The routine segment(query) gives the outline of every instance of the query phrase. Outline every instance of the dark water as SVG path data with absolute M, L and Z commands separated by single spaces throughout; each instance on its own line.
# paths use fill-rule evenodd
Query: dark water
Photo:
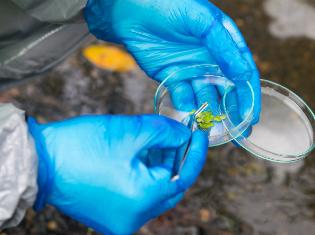
M 205 234 L 214 235 L 306 235 L 315 234 L 315 162 L 314 153 L 304 161 L 298 163 L 286 165 L 273 164 L 255 158 L 244 151 L 229 144 L 224 146 L 210 149 L 206 166 L 196 185 L 188 192 L 185 199 L 178 207 L 162 217 L 148 224 L 137 233 L 141 235 L 201 235 Z M 0 101 L 12 101 L 23 108 L 43 122 L 61 119 L 87 113 L 124 113 L 128 114 L 139 113 L 151 113 L 153 109 L 153 96 L 156 85 L 139 70 L 126 74 L 112 73 L 98 70 L 86 63 L 78 50 L 77 53 L 45 77 L 11 89 L 1 94 Z M 315 106 L 314 91 L 315 87 L 315 41 L 304 38 L 282 40 L 272 37 L 267 30 L 270 20 L 262 10 L 262 0 L 224 0 L 226 1 L 214 1 L 234 18 L 247 39 L 249 45 L 264 78 L 279 82 L 295 91 L 305 99 L 314 110 Z M 8 230 L 2 234 L 87 234 L 86 228 L 59 214 L 52 208 L 48 208 L 37 216 L 31 210 L 18 228 Z

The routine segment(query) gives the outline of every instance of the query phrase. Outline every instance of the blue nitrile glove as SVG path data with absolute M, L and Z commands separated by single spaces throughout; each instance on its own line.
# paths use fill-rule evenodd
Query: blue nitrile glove
M 245 81 L 249 81 L 254 88 L 255 98 L 254 123 L 258 121 L 261 105 L 261 99 L 259 74 L 250 52 L 240 32 L 234 22 L 219 9 L 207 0 L 89 0 L 84 10 L 85 18 L 91 31 L 97 38 L 125 45 L 128 50 L 134 57 L 143 70 L 151 77 L 160 82 L 173 72 L 190 65 L 211 64 L 219 66 L 221 72 L 235 83 L 237 87 L 237 92 L 235 102 L 238 102 L 241 118 L 245 117 L 251 105 L 249 90 L 246 88 Z M 192 81 L 187 81 L 179 79 L 170 88 L 173 102 L 177 107 L 187 111 L 194 109 L 207 99 L 214 112 L 218 109 L 218 91 L 215 87 Z
M 40 163 L 38 180 L 39 190 L 35 208 L 40 210 L 46 203 L 54 206 L 62 212 L 100 232 L 107 234 L 131 234 L 149 220 L 163 213 L 176 205 L 182 199 L 184 191 L 193 184 L 204 165 L 207 148 L 207 138 L 202 132 L 193 132 L 191 148 L 179 180 L 172 182 L 171 178 L 177 149 L 187 142 L 191 135 L 190 131 L 184 125 L 164 117 L 152 115 L 144 115 L 142 116 L 84 116 L 64 121 L 47 124 L 38 124 L 32 117 L 28 120 L 30 131 L 35 140 Z

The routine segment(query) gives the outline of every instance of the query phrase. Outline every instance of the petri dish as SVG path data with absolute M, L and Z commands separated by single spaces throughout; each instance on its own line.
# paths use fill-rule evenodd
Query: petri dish
M 294 162 L 304 158 L 313 150 L 315 145 L 314 142 L 315 116 L 310 107 L 296 94 L 292 91 L 274 82 L 262 79 L 261 81 L 262 101 L 262 108 L 260 116 L 260 120 L 257 124 L 253 126 L 249 136 L 240 135 L 234 139 L 241 146 L 251 153 L 256 156 L 273 162 L 288 163 Z
M 179 69 L 170 74 L 159 86 L 155 94 L 154 103 L 155 113 L 166 116 L 183 123 L 187 125 L 191 113 L 199 108 L 206 102 L 209 104 L 205 111 L 215 116 L 225 117 L 225 122 L 221 121 L 213 122 L 213 126 L 208 129 L 201 129 L 196 121 L 192 130 L 199 129 L 207 132 L 209 141 L 209 147 L 221 145 L 226 143 L 240 136 L 247 130 L 251 123 L 254 104 L 254 95 L 253 90 L 249 83 L 245 81 L 245 85 L 249 95 L 248 99 L 252 100 L 250 110 L 245 118 L 241 119 L 238 114 L 237 106 L 233 102 L 228 105 L 222 101 L 232 100 L 235 95 L 236 88 L 235 84 L 223 76 L 218 66 L 206 64 L 190 66 Z M 187 100 L 188 94 L 185 100 L 178 100 L 177 93 L 178 89 L 186 89 L 187 94 L 193 93 L 194 96 Z
M 259 122 L 252 127 L 253 113 L 255 100 L 253 89 L 249 82 L 244 82 L 247 90 L 247 99 L 251 106 L 245 118 L 241 118 L 239 114 L 238 104 L 236 100 L 237 93 L 235 84 L 223 76 L 218 66 L 207 64 L 202 64 L 181 68 L 176 70 L 172 73 L 161 83 L 157 89 L 154 100 L 154 105 L 155 113 L 169 117 L 187 125 L 192 112 L 200 107 L 206 102 L 209 104 L 206 111 L 210 111 L 213 115 L 218 115 L 226 117 L 219 122 L 214 122 L 212 127 L 206 130 L 200 128 L 197 122 L 194 123 L 193 130 L 200 129 L 208 133 L 209 147 L 221 145 L 229 142 L 233 140 L 246 150 L 255 156 L 269 161 L 281 163 L 289 163 L 301 160 L 307 156 L 315 147 L 314 141 L 315 117 L 313 112 L 309 106 L 297 95 L 292 91 L 274 82 L 262 79 L 261 81 L 262 101 L 262 108 Z M 184 99 L 179 103 L 176 91 L 184 88 L 188 95 L 192 91 L 195 95 L 189 99 Z M 188 107 L 186 103 L 190 103 L 194 99 L 194 108 Z M 216 93 L 215 98 L 208 93 Z

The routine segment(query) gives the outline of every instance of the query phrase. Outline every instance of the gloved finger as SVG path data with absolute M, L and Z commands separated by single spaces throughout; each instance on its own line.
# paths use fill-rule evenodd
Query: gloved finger
M 240 82 L 236 83 L 236 90 L 238 102 L 238 111 L 240 114 L 242 120 L 245 120 L 249 118 L 249 115 L 253 115 L 251 122 L 251 126 L 258 122 L 261 106 L 259 99 L 260 101 L 260 95 L 256 95 L 252 93 L 252 91 L 249 87 L 248 83 L 244 82 Z M 258 98 L 258 103 L 257 101 Z
M 169 169 L 172 169 L 174 164 L 176 154 L 176 150 L 174 149 L 151 149 L 148 151 L 147 158 L 147 167 L 152 167 L 161 166 L 165 167 Z
M 172 103 L 177 110 L 187 112 L 191 112 L 194 108 L 195 110 L 196 106 L 194 98 L 194 94 L 193 90 L 191 86 L 188 82 L 177 82 L 179 83 L 169 85 L 168 87 Z
M 240 107 L 243 103 L 243 107 L 247 105 L 247 106 L 251 106 L 253 104 L 248 104 L 252 99 L 252 92 L 246 96 L 246 99 L 240 99 L 240 95 L 239 97 L 237 90 L 238 91 L 236 86 L 233 87 L 235 88 L 229 87 L 226 91 L 225 87 L 219 86 L 217 86 L 217 89 L 221 97 L 225 97 L 221 104 L 220 109 L 221 107 L 222 114 L 224 114 L 228 117 L 225 121 L 225 125 L 228 125 L 229 130 L 233 130 L 241 124 L 245 119 L 249 119 L 248 113 L 244 113 L 247 115 L 244 117 L 241 116 L 242 112 L 240 112 Z M 251 125 L 254 125 L 251 122 L 249 128 L 241 133 L 233 131 L 232 134 L 234 136 L 240 134 L 241 134 L 245 137 L 248 137 L 251 132 Z M 237 146 L 239 146 L 236 141 L 232 142 Z M 249 89 L 248 85 L 245 89 Z
M 142 149 L 138 155 L 139 160 L 140 160 L 148 167 L 152 167 L 161 165 L 163 160 L 163 149 Z
M 176 195 L 175 196 L 160 203 L 158 205 L 154 210 L 153 217 L 154 218 L 159 216 L 176 207 L 176 206 L 184 197 L 185 193 L 180 193 Z
M 137 156 L 140 161 L 147 166 L 149 166 L 150 163 L 149 158 L 149 150 L 147 149 L 142 149 L 138 154 Z
M 210 80 L 204 79 L 196 79 L 191 82 L 195 94 L 195 98 L 198 104 L 198 108 L 201 107 L 206 101 L 208 104 L 208 108 L 207 106 L 206 111 L 210 111 L 215 115 L 220 115 L 219 100 L 219 94 L 216 87 L 210 83 Z M 215 135 L 215 133 L 220 134 L 220 131 L 222 131 L 223 125 L 219 127 L 219 125 L 215 125 L 215 128 L 211 128 L 210 130 L 204 130 L 208 135 L 210 131 L 210 135 Z
M 160 171 L 159 178 L 161 185 L 157 185 L 159 188 L 160 193 L 159 198 L 161 200 L 165 200 L 187 190 L 196 180 L 204 165 L 206 158 L 207 151 L 208 147 L 208 141 L 207 134 L 201 131 L 195 131 L 192 136 L 190 148 L 188 153 L 187 158 L 181 171 L 178 179 L 174 181 L 172 179 L 170 182 L 170 175 L 165 174 L 167 173 L 162 174 L 162 171 Z
M 252 74 L 249 80 L 254 92 L 255 101 L 254 108 L 254 117 L 253 124 L 257 123 L 259 119 L 259 116 L 261 108 L 261 90 L 260 85 L 259 72 L 253 58 L 252 54 L 249 49 L 240 31 L 235 23 L 230 17 L 223 13 L 222 14 L 222 23 L 229 33 L 237 46 L 243 57 L 248 63 L 252 70 Z M 244 119 L 251 105 L 250 102 L 246 103 L 240 102 L 240 109 L 241 115 Z M 239 91 L 239 97 L 240 101 L 246 100 L 252 94 L 249 94 L 250 91 L 241 87 L 238 91 Z
M 205 68 L 204 66 L 199 66 L 190 63 L 188 64 L 179 64 L 168 66 L 155 75 L 155 79 L 159 81 L 163 81 L 164 86 L 170 90 L 171 98 L 173 102 L 175 107 L 179 109 L 184 111 L 189 112 L 196 108 L 196 103 L 194 99 L 195 98 L 193 90 L 191 86 L 191 81 L 198 77 L 198 76 L 202 76 L 206 74 L 210 74 L 215 75 L 221 74 L 220 68 L 216 65 L 209 65 Z
M 173 172 L 175 165 L 174 167 L 176 156 L 176 149 L 171 149 L 167 150 L 164 150 L 163 152 L 162 161 L 162 165 L 169 168 L 170 169 L 172 169 L 172 173 Z
M 222 71 L 227 77 L 233 80 L 249 80 L 252 73 L 251 69 L 247 61 L 243 57 L 230 35 L 220 22 L 215 21 L 217 22 L 212 22 L 212 27 L 209 31 L 206 37 L 206 41 L 207 47 L 210 52 L 213 56 L 218 64 L 219 64 Z
M 156 153 L 149 157 L 148 163 L 147 166 L 152 177 L 153 175 L 154 180 L 160 179 L 164 180 L 169 181 L 173 175 L 175 164 L 176 154 L 176 150 L 166 149 L 168 150 L 163 150 L 157 151 L 160 153 L 157 157 Z M 160 157 L 160 159 L 155 159 L 153 158 Z M 156 151 L 153 152 L 157 153 Z
M 218 93 L 216 87 L 211 84 L 210 83 L 210 82 L 205 79 L 196 79 L 191 82 L 195 97 L 195 98 L 197 104 L 197 108 L 201 107 L 206 101 L 208 104 L 208 108 L 207 106 L 206 110 L 210 111 L 215 115 L 220 115 L 218 99 L 219 101 Z
M 195 131 L 192 136 L 191 142 L 187 157 L 180 173 L 179 180 L 175 181 L 179 187 L 180 190 L 184 191 L 190 187 L 191 187 L 194 182 L 195 182 L 201 171 L 205 163 L 207 154 L 208 146 L 208 141 L 207 134 L 202 131 Z
M 135 133 L 137 133 L 136 138 L 133 142 L 136 152 L 140 152 L 144 149 L 161 149 L 177 148 L 187 142 L 191 135 L 191 131 L 187 127 L 180 123 L 166 117 L 155 115 L 143 115 L 138 117 L 138 127 L 140 128 L 134 130 Z
M 168 167 L 167 165 L 159 165 L 161 166 L 156 166 L 149 168 L 148 167 L 148 171 L 152 177 L 152 179 L 155 185 L 152 184 L 152 188 L 151 188 L 153 192 L 159 192 L 168 184 L 164 183 L 170 181 L 171 178 L 173 174 L 173 170 L 172 167 Z M 155 195 L 157 201 L 161 200 L 159 195 Z M 157 188 L 159 189 L 156 189 Z
M 225 120 L 226 123 L 231 131 L 237 127 L 244 121 L 240 114 L 239 109 L 239 103 L 241 102 L 238 98 L 238 93 L 234 90 L 231 91 L 227 93 L 225 97 L 225 114 L 229 120 Z M 241 134 L 245 137 L 248 137 L 251 132 L 251 126 L 249 126 L 249 128 L 242 133 L 240 133 L 233 131 L 232 135 Z M 218 90 L 221 95 L 224 96 L 225 92 L 220 86 Z M 237 146 L 239 146 L 236 141 L 232 142 Z

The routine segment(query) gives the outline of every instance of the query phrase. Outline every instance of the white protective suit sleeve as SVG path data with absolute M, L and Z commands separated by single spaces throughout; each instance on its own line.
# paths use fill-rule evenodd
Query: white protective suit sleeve
M 30 136 L 25 119 L 25 113 L 11 104 L 0 104 L 0 231 L 5 228 L 16 226 L 20 223 L 24 216 L 27 209 L 33 206 L 37 193 L 37 166 L 38 162 L 32 137 Z

